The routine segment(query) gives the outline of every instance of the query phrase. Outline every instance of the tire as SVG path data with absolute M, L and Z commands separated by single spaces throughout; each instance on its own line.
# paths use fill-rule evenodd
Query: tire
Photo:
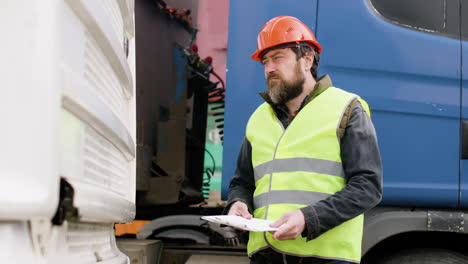
M 407 249 L 399 251 L 391 255 L 387 256 L 383 256 L 377 263 L 380 264 L 468 264 L 468 257 L 464 255 L 450 250 L 434 248 L 420 248 L 418 249 Z

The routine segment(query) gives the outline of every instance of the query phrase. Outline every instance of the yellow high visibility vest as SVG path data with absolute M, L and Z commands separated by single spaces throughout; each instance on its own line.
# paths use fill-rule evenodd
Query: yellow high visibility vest
M 259 106 L 249 119 L 246 130 L 246 136 L 252 147 L 252 161 L 256 188 L 253 196 L 254 208 L 253 217 L 276 221 L 285 213 L 313 204 L 341 190 L 346 184 L 340 153 L 340 139 L 336 133 L 347 106 L 357 98 L 361 103 L 368 114 L 370 113 L 367 103 L 356 95 L 334 87 L 329 87 L 305 106 L 285 130 L 269 104 L 265 103 Z M 360 215 L 326 232 L 320 236 L 308 242 L 301 236 L 294 240 L 279 241 L 273 239 L 271 234 L 267 232 L 250 232 L 248 246 L 248 256 L 268 247 L 286 254 L 305 257 L 316 257 L 359 262 L 361 257 L 361 248 L 363 228 L 363 216 Z

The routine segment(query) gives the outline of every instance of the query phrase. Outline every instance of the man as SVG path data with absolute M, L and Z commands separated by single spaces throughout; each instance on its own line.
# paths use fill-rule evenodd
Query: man
M 363 227 L 363 213 L 380 202 L 382 193 L 382 168 L 375 130 L 371 121 L 369 108 L 366 102 L 357 96 L 332 86 L 329 75 L 317 79 L 317 68 L 322 48 L 309 28 L 296 18 L 287 16 L 279 16 L 267 22 L 259 33 L 257 50 L 251 57 L 263 64 L 268 90 L 261 95 L 266 102 L 257 108 L 250 118 L 246 130 L 246 135 L 238 157 L 236 173 L 231 182 L 227 209 L 229 215 L 238 215 L 249 219 L 253 217 L 271 220 L 278 230 L 273 232 L 249 232 L 248 253 L 253 263 L 359 263 L 361 256 L 361 246 Z

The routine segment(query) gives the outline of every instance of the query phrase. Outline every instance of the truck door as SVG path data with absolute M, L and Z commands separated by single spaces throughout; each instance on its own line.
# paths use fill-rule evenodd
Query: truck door
M 358 94 L 370 104 L 381 150 L 384 170 L 384 193 L 383 204 L 401 205 L 457 207 L 459 202 L 460 100 L 460 91 L 461 53 L 459 35 L 459 1 L 431 0 L 361 0 L 351 1 L 329 0 L 319 0 L 317 39 L 324 47 L 319 68 L 320 74 L 329 73 L 335 86 Z M 468 108 L 463 113 L 468 121 Z M 464 106 L 468 104 L 468 100 L 464 100 Z M 464 41 L 463 47 L 468 47 Z
M 465 65 L 468 65 L 468 41 L 468 3 L 465 1 L 461 1 L 461 41 L 462 51 L 461 62 L 464 67 L 462 67 L 462 96 L 461 100 L 462 106 L 461 134 L 461 159 L 460 163 L 461 165 L 460 194 L 460 206 L 466 208 L 468 205 L 468 67 Z
M 228 50 L 227 59 L 228 64 L 224 133 L 223 173 L 222 180 L 222 198 L 226 200 L 230 180 L 235 170 L 237 155 L 245 133 L 245 126 L 249 117 L 262 102 L 261 98 L 258 93 L 266 90 L 263 68 L 261 64 L 252 60 L 250 56 L 256 51 L 257 35 L 265 23 L 276 16 L 285 15 L 295 16 L 303 22 L 315 32 L 316 26 L 316 20 L 317 0 L 300 0 L 292 2 L 277 0 L 252 1 L 246 0 L 230 1 L 229 16 Z

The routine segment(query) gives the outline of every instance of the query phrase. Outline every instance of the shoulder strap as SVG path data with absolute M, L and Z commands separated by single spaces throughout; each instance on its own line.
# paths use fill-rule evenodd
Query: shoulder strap
M 351 116 L 352 110 L 353 109 L 355 104 L 358 100 L 358 97 L 357 97 L 353 99 L 347 107 L 344 113 L 339 126 L 338 131 L 338 137 L 339 139 L 343 138 L 348 123 Z
M 338 131 L 338 135 L 339 139 L 343 138 L 348 123 L 351 116 L 352 111 L 356 102 L 359 101 L 367 115 L 371 118 L 371 112 L 368 103 L 361 98 L 359 97 L 355 97 L 350 103 L 347 107 L 344 114 L 339 126 Z

